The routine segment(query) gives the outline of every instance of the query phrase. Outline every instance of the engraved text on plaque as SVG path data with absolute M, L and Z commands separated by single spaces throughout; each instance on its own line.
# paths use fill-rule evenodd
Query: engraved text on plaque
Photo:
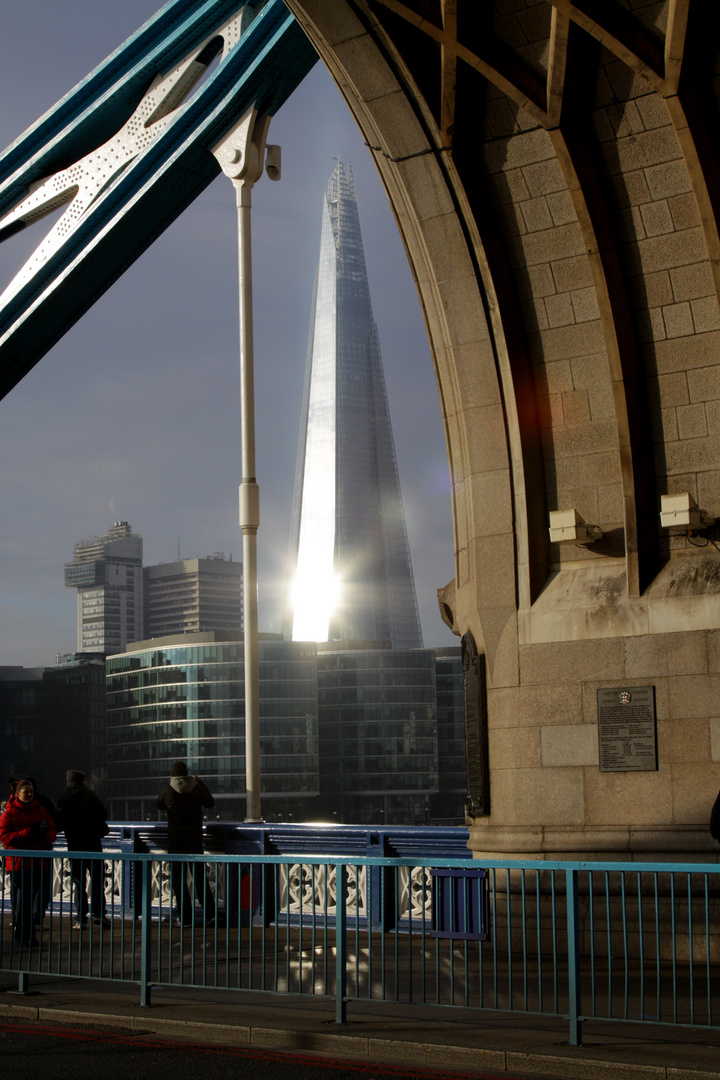
M 604 772 L 627 771 L 657 771 L 657 757 L 655 695 L 655 686 L 602 688 L 597 690 L 599 753 L 599 769 Z

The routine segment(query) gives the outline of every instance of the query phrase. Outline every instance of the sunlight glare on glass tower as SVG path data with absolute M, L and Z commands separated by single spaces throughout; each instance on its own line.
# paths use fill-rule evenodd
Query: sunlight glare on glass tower
M 422 639 L 377 331 L 373 318 L 352 171 L 337 162 L 323 200 L 320 253 L 313 298 L 292 517 L 290 556 L 292 586 L 285 612 L 285 634 L 293 640 L 348 640 L 390 642 L 394 648 L 422 648 Z

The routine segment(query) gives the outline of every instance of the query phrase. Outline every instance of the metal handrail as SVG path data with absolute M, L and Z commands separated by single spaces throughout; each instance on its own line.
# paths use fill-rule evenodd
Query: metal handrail
M 335 1001 L 336 1021 L 343 1023 L 351 1001 L 397 1001 L 567 1018 L 571 1044 L 581 1043 L 582 1025 L 587 1019 L 717 1028 L 719 987 L 710 975 L 720 953 L 720 868 L 718 864 L 487 859 L 311 853 L 170 855 L 163 852 L 105 851 L 101 853 L 14 851 L 7 856 L 27 860 L 26 872 L 1 871 L 0 970 L 17 973 L 21 990 L 32 973 L 135 982 L 142 1004 L 149 1005 L 152 984 L 169 984 L 323 996 Z M 72 873 L 92 888 L 91 867 L 103 862 L 105 910 L 81 929 L 72 929 Z M 33 902 L 43 915 L 26 934 Z M 75 920 L 81 914 L 75 885 Z M 28 940 L 15 942 L 18 927 Z

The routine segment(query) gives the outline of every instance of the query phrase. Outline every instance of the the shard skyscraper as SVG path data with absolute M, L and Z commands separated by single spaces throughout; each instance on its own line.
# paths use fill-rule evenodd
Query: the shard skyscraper
M 293 508 L 290 555 L 292 584 L 285 614 L 285 635 L 295 640 L 347 640 L 391 642 L 393 648 L 421 648 L 422 640 L 377 331 L 373 318 L 352 173 L 337 162 L 323 202 L 320 253 L 314 291 Z

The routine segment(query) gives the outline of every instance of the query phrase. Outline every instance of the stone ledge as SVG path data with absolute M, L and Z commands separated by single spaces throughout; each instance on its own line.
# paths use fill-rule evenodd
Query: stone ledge
M 662 855 L 664 861 L 716 863 L 720 860 L 720 846 L 711 837 L 707 826 L 691 825 L 686 826 L 590 827 L 524 827 L 480 825 L 471 823 L 469 846 L 475 858 L 505 858 L 607 861 L 655 861 L 655 856 Z

